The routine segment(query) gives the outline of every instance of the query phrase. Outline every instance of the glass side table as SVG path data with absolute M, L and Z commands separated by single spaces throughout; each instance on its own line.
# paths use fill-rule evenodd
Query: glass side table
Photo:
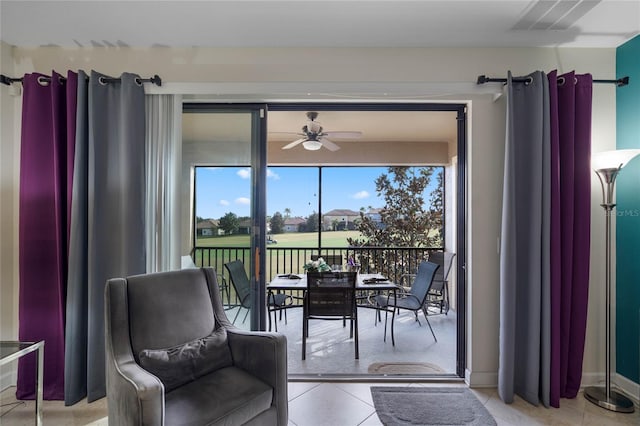
M 0 341 L 0 365 L 4 365 L 32 352 L 37 351 L 36 376 L 36 418 L 35 425 L 42 426 L 43 422 L 42 416 L 43 394 L 43 373 L 44 351 L 44 341 L 34 342 Z

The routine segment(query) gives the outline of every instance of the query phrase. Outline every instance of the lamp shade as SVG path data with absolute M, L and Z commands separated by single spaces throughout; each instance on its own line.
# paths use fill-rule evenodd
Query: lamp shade
M 623 167 L 632 159 L 640 153 L 640 149 L 624 149 L 620 150 L 616 150 L 604 151 L 593 154 L 591 163 L 594 170 L 603 170 L 618 169 Z
M 322 147 L 322 143 L 318 141 L 314 140 L 308 140 L 302 143 L 302 144 L 305 149 L 313 151 L 318 150 Z

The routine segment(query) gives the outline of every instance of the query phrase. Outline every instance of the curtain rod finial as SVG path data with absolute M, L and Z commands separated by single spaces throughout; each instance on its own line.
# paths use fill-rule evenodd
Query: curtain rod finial
M 477 84 L 482 84 L 486 83 L 489 79 L 485 76 L 487 75 L 479 75 L 477 78 Z

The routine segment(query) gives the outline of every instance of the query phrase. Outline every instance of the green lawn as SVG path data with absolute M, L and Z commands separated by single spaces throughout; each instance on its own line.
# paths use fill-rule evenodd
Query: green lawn
M 318 246 L 318 234 L 314 232 L 303 233 L 295 232 L 290 233 L 274 234 L 271 237 L 277 240 L 277 244 L 268 244 L 267 248 L 272 247 L 276 248 L 289 247 L 308 247 L 312 248 Z M 197 242 L 197 246 L 202 247 L 249 247 L 250 242 L 249 235 L 229 235 L 231 236 L 198 237 Z M 322 245 L 325 247 L 347 247 L 347 237 L 358 238 L 361 234 L 357 231 L 324 231 L 322 234 Z

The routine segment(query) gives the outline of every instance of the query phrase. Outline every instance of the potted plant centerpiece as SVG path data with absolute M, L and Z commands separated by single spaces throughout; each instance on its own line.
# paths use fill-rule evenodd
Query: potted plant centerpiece
M 331 267 L 325 262 L 325 260 L 321 257 L 316 260 L 310 260 L 302 266 L 306 273 L 311 272 L 327 272 L 331 271 Z

